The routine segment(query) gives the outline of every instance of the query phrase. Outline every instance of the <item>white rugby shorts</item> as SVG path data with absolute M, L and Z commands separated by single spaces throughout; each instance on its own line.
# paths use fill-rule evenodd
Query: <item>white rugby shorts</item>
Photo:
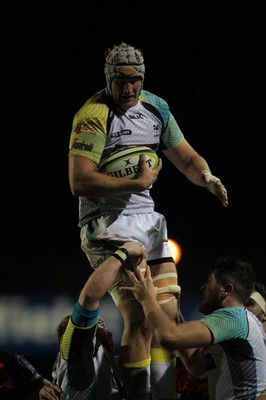
M 106 257 L 111 255 L 117 248 L 127 241 L 138 241 L 143 245 L 146 251 L 146 258 L 148 263 L 155 264 L 157 260 L 161 262 L 165 259 L 173 258 L 168 242 L 167 227 L 165 217 L 161 214 L 157 212 L 152 213 L 134 214 L 104 215 L 90 222 L 81 228 L 80 234 L 81 242 L 81 248 L 85 253 L 90 263 L 92 268 L 96 268 Z

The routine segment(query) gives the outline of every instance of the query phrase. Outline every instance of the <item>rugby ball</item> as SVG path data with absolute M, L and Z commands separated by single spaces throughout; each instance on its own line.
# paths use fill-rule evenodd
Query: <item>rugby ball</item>
M 146 162 L 147 166 L 151 169 L 155 169 L 158 164 L 158 157 L 156 153 L 150 148 L 146 146 L 127 146 L 115 150 L 108 155 L 105 159 L 101 161 L 99 167 L 99 171 L 106 174 L 114 177 L 123 178 L 127 178 L 131 179 L 136 177 L 138 170 L 139 158 L 141 154 L 145 154 L 146 158 Z

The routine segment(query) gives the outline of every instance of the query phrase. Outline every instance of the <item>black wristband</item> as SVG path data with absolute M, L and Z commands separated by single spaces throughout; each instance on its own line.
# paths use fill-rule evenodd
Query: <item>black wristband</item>
M 120 261 L 121 263 L 125 262 L 128 256 L 128 252 L 126 248 L 119 248 L 114 254 L 113 252 L 113 257 L 114 257 Z

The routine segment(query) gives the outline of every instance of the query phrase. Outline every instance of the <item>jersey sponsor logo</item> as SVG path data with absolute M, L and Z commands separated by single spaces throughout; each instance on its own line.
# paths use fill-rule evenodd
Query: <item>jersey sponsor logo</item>
M 93 127 L 90 125 L 85 125 L 81 123 L 78 123 L 76 126 L 75 130 L 73 131 L 78 134 L 79 134 L 83 131 L 90 131 L 92 133 L 97 133 L 97 132 L 94 127 Z
M 122 136 L 127 136 L 132 134 L 132 131 L 130 130 L 123 130 L 119 132 L 112 132 L 110 135 L 111 138 L 116 138 Z
M 128 118 L 131 119 L 143 119 L 143 116 L 139 113 L 135 114 L 131 115 L 133 114 L 130 115 L 129 113 Z
M 94 149 L 94 144 L 92 143 L 88 144 L 83 141 L 82 143 L 78 142 L 78 139 L 76 139 L 73 141 L 73 145 L 71 146 L 71 150 L 79 150 L 92 151 L 93 147 Z

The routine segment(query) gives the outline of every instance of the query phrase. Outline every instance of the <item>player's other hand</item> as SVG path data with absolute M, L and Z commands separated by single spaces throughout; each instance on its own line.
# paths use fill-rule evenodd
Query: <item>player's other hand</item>
M 204 185 L 207 189 L 208 190 L 219 198 L 223 206 L 226 207 L 228 206 L 228 196 L 227 191 L 225 187 L 222 183 L 220 179 L 213 175 L 209 172 L 209 171 L 205 170 L 200 173 L 200 179 L 204 184 Z

